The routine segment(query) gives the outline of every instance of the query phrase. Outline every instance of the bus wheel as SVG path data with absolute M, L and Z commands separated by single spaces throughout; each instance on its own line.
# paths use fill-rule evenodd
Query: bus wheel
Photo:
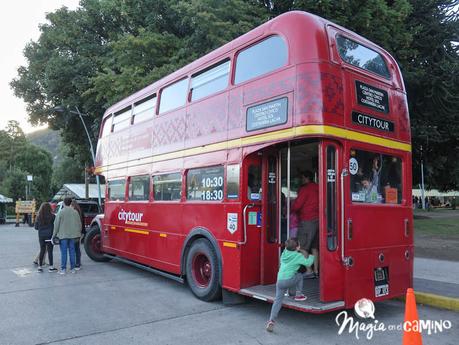
M 186 275 L 188 284 L 194 294 L 200 299 L 206 301 L 210 301 L 215 300 L 221 297 L 221 287 L 219 282 L 220 270 L 217 256 L 215 250 L 207 239 L 199 239 L 193 242 L 187 254 L 186 261 Z
M 101 241 L 100 230 L 97 225 L 93 225 L 89 230 L 85 236 L 84 245 L 85 250 L 88 256 L 93 260 L 99 262 L 109 261 L 110 259 L 105 256 L 101 250 Z

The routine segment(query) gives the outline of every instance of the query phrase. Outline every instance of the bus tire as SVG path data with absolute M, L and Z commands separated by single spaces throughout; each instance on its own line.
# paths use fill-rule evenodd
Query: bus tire
M 84 246 L 86 253 L 91 259 L 97 262 L 105 262 L 111 260 L 105 256 L 101 250 L 101 243 L 100 230 L 98 225 L 92 225 L 89 230 L 85 235 Z
M 195 296 L 204 301 L 212 301 L 221 298 L 221 288 L 219 280 L 220 274 L 220 267 L 217 255 L 214 248 L 208 240 L 202 238 L 193 242 L 187 254 L 186 261 L 186 278 L 189 286 Z

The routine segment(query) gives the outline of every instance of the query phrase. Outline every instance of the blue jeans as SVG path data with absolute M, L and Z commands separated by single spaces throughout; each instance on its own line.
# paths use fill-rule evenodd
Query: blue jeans
M 67 263 L 67 250 L 68 250 L 70 258 L 70 263 L 71 269 L 75 268 L 76 255 L 75 250 L 74 239 L 60 239 L 59 245 L 60 243 L 61 257 L 61 268 L 63 271 L 66 269 Z

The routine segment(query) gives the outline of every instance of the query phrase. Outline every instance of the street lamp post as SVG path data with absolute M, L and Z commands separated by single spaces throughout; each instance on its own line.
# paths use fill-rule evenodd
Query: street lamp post
M 83 115 L 79 110 L 77 106 L 75 106 L 76 111 L 70 110 L 67 111 L 71 113 L 78 115 L 82 123 L 87 136 L 89 142 L 91 155 L 93 163 L 94 168 L 96 164 L 95 156 L 95 153 L 92 141 L 88 130 L 84 120 Z M 102 207 L 101 199 L 101 195 L 100 182 L 99 175 L 96 175 L 96 179 L 98 192 L 98 202 L 100 207 Z M 65 111 L 64 107 L 60 106 L 57 107 L 53 109 L 59 112 L 63 112 Z
M 94 168 L 96 166 L 95 153 L 91 138 L 88 131 L 82 115 L 77 106 L 75 106 L 75 108 L 80 119 L 82 123 L 89 141 L 91 154 Z M 96 174 L 96 180 L 98 191 L 98 199 L 99 207 L 102 207 L 101 200 L 101 195 L 100 184 L 99 175 Z M 76 112 L 70 110 L 71 114 Z

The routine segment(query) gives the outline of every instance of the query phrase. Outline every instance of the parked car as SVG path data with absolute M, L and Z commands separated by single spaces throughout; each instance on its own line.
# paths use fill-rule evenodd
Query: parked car
M 80 207 L 83 213 L 84 217 L 85 227 L 89 227 L 93 218 L 98 214 L 103 213 L 102 209 L 101 209 L 96 201 L 88 200 L 76 199 L 76 201 Z M 55 212 L 57 214 L 63 207 L 63 201 L 60 201 L 57 205 Z

